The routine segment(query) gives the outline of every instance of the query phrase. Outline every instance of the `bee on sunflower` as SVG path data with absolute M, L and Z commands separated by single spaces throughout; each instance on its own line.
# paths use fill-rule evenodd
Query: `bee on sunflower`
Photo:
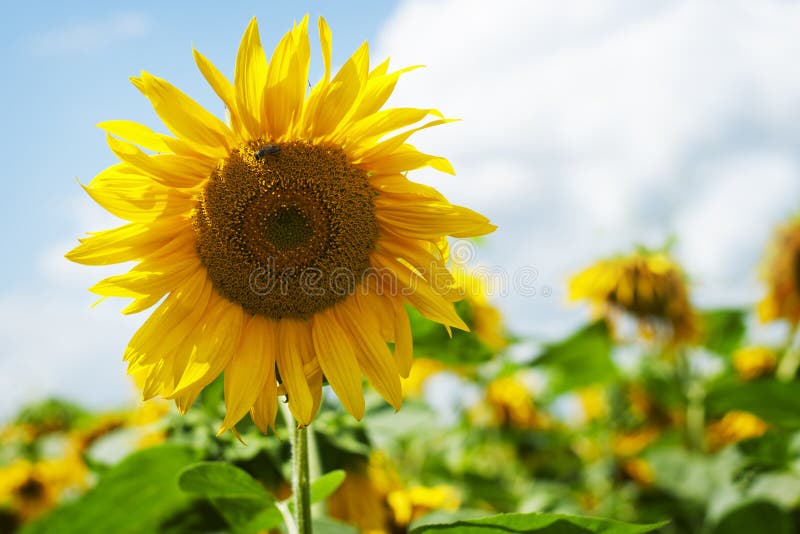
M 613 326 L 621 313 L 633 318 L 638 322 L 640 333 L 647 339 L 655 339 L 676 345 L 690 343 L 698 339 L 700 332 L 699 318 L 690 301 L 685 275 L 679 265 L 665 253 L 640 250 L 632 254 L 602 260 L 573 276 L 569 283 L 569 300 L 587 300 L 593 303 L 601 315 L 605 316 Z
M 401 376 L 408 376 L 412 362 L 412 338 L 406 306 L 413 306 L 424 316 L 449 328 L 468 329 L 453 307 L 455 280 L 446 276 L 447 236 L 468 237 L 491 233 L 495 228 L 483 215 L 450 203 L 433 188 L 408 180 L 407 172 L 426 166 L 453 174 L 448 160 L 419 151 L 406 141 L 417 131 L 449 122 L 437 109 L 383 108 L 401 75 L 411 69 L 390 71 L 388 60 L 371 67 L 367 43 L 358 48 L 335 75 L 331 71 L 331 31 L 322 17 L 318 24 L 324 68 L 323 77 L 308 91 L 310 49 L 307 17 L 284 35 L 268 62 L 254 18 L 246 30 L 239 49 L 232 83 L 201 53 L 193 51 L 198 68 L 227 108 L 227 122 L 220 120 L 168 82 L 145 72 L 131 80 L 150 102 L 172 135 L 163 135 L 131 121 L 101 122 L 111 150 L 121 161 L 97 175 L 84 189 L 98 204 L 129 223 L 114 229 L 92 233 L 67 255 L 70 260 L 89 265 L 137 262 L 129 272 L 102 280 L 90 289 L 102 297 L 133 298 L 125 313 L 136 313 L 157 306 L 128 344 L 124 357 L 130 373 L 143 377 L 143 396 L 173 399 L 181 412 L 186 412 L 202 389 L 222 373 L 227 411 L 220 432 L 230 429 L 248 412 L 262 432 L 275 423 L 278 395 L 287 395 L 289 408 L 300 427 L 310 424 L 319 406 L 323 379 L 328 382 L 346 410 L 359 420 L 365 412 L 361 375 L 397 410 L 402 403 Z

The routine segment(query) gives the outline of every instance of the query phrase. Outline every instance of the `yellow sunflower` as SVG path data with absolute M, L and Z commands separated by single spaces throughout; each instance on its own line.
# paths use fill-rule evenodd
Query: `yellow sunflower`
M 733 354 L 732 359 L 734 368 L 741 379 L 747 381 L 772 373 L 777 368 L 778 360 L 776 352 L 768 347 L 760 346 L 747 346 L 736 350 Z
M 694 341 L 699 335 L 699 323 L 697 315 L 689 300 L 687 284 L 682 269 L 666 253 L 639 251 L 630 255 L 602 260 L 575 275 L 569 282 L 569 296 L 571 300 L 591 300 L 606 316 L 613 316 L 616 311 L 623 311 L 637 319 L 642 332 L 647 338 L 656 337 L 675 343 Z
M 451 204 L 434 189 L 408 180 L 406 172 L 427 166 L 453 174 L 446 159 L 421 152 L 406 142 L 415 131 L 449 122 L 435 109 L 383 108 L 403 70 L 389 71 L 388 60 L 370 68 L 367 43 L 360 46 L 335 75 L 331 75 L 331 33 L 324 19 L 318 21 L 325 75 L 308 91 L 310 50 L 307 16 L 281 39 L 268 63 L 254 18 L 243 35 L 232 83 L 198 51 L 193 54 L 199 69 L 228 110 L 225 123 L 167 82 L 148 73 L 132 79 L 173 135 L 162 135 L 129 120 L 101 123 L 112 151 L 122 161 L 100 173 L 85 189 L 105 209 L 130 222 L 118 228 L 90 234 L 66 257 L 88 265 L 138 262 L 128 273 L 107 278 L 90 289 L 101 296 L 134 298 L 124 313 L 134 313 L 159 305 L 130 341 L 124 356 L 131 373 L 144 373 L 144 398 L 171 398 L 185 412 L 205 386 L 222 372 L 227 413 L 220 431 L 232 428 L 248 411 L 261 431 L 274 423 L 278 394 L 285 394 L 299 426 L 311 423 L 319 404 L 324 376 L 346 409 L 358 419 L 364 414 L 361 373 L 392 406 L 399 409 L 402 399 L 400 376 L 408 376 L 412 356 L 411 335 L 405 304 L 416 307 L 425 317 L 449 327 L 467 329 L 453 307 L 452 280 L 445 276 L 446 236 L 465 237 L 489 233 L 495 229 L 482 214 Z
M 800 218 L 796 218 L 778 228 L 767 250 L 761 272 L 761 277 L 767 286 L 767 294 L 758 305 L 758 313 L 761 320 L 767 322 L 779 319 L 785 319 L 793 325 L 797 325 L 800 320 Z

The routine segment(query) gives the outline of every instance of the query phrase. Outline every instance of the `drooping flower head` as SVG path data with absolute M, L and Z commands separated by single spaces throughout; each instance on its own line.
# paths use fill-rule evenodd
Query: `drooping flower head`
M 783 318 L 793 325 L 797 325 L 800 320 L 800 218 L 796 218 L 777 228 L 768 248 L 760 274 L 767 287 L 767 294 L 758 305 L 758 313 L 761 320 L 767 322 Z
M 76 262 L 95 265 L 137 261 L 128 273 L 107 278 L 90 289 L 101 296 L 133 298 L 125 313 L 135 313 L 158 305 L 129 343 L 124 356 L 130 372 L 144 377 L 144 396 L 173 398 L 181 411 L 187 410 L 202 389 L 223 372 L 227 411 L 222 430 L 230 428 L 249 411 L 261 430 L 274 423 L 278 394 L 286 394 L 291 411 L 301 426 L 310 423 L 319 405 L 323 378 L 328 381 L 346 409 L 358 419 L 363 415 L 362 373 L 390 404 L 399 409 L 402 398 L 400 376 L 408 376 L 412 361 L 412 339 L 405 305 L 415 306 L 425 317 L 449 327 L 467 328 L 454 309 L 453 280 L 446 275 L 447 236 L 468 237 L 495 230 L 486 218 L 466 208 L 453 205 L 434 189 L 408 180 L 406 172 L 426 166 L 453 173 L 446 159 L 425 154 L 406 142 L 415 131 L 449 122 L 436 109 L 383 108 L 403 71 L 389 71 L 388 60 L 371 68 L 366 43 L 357 49 L 334 76 L 331 72 L 331 33 L 323 18 L 318 21 L 325 75 L 309 90 L 310 49 L 306 17 L 282 38 L 268 62 L 261 45 L 255 18 L 248 26 L 237 55 L 233 84 L 197 50 L 193 53 L 199 69 L 226 107 L 228 120 L 223 122 L 169 83 L 146 72 L 131 81 L 146 96 L 172 135 L 163 135 L 128 120 L 100 123 L 119 163 L 100 173 L 85 189 L 97 203 L 130 223 L 91 235 L 66 256 Z
M 689 300 L 688 291 L 683 271 L 669 256 L 662 252 L 639 251 L 630 255 L 602 260 L 575 275 L 569 282 L 569 297 L 573 300 L 588 300 L 597 306 L 601 313 L 610 316 L 619 311 L 629 314 L 639 322 L 640 329 L 648 336 L 666 340 L 671 343 L 689 342 L 697 338 L 699 331 L 697 315 Z

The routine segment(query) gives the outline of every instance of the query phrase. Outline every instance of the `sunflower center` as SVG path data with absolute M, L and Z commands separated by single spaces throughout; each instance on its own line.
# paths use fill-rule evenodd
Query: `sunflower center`
M 35 501 L 40 499 L 44 495 L 45 489 L 44 485 L 38 479 L 30 478 L 18 487 L 18 494 L 23 500 L 30 501 Z
M 340 148 L 295 142 L 278 145 L 251 142 L 237 147 L 209 178 L 197 206 L 193 221 L 198 252 L 212 282 L 219 293 L 253 314 L 259 314 L 275 319 L 287 317 L 306 318 L 331 306 L 348 295 L 369 266 L 369 258 L 378 236 L 372 190 L 363 171 L 350 164 Z
M 280 249 L 289 249 L 299 246 L 308 241 L 313 232 L 309 220 L 299 207 L 292 205 L 281 205 L 273 213 L 269 215 L 265 221 L 264 236 L 267 240 L 271 241 Z

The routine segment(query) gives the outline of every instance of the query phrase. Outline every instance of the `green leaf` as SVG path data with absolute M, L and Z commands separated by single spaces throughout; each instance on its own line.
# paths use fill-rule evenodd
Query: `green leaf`
M 81 534 L 88 532 L 113 532 L 117 534 L 138 534 L 144 532 L 159 532 L 163 524 L 168 523 L 173 515 L 183 512 L 191 501 L 191 497 L 182 492 L 176 482 L 178 474 L 184 467 L 196 461 L 196 453 L 187 447 L 168 444 L 136 452 L 112 468 L 102 476 L 95 487 L 76 500 L 55 510 L 43 518 L 28 525 L 21 531 L 26 534 L 42 533 Z
M 346 475 L 344 470 L 336 470 L 325 474 L 310 484 L 310 502 L 315 503 L 324 500 L 334 492 L 341 485 L 344 480 Z
M 235 466 L 222 462 L 200 462 L 184 469 L 179 478 L 179 486 L 186 492 L 207 498 L 225 519 L 235 532 L 254 532 L 274 528 L 282 523 L 282 517 L 276 507 L 274 498 L 247 472 Z
M 787 512 L 768 502 L 760 501 L 754 501 L 739 506 L 723 517 L 713 530 L 713 534 L 749 534 L 760 532 L 775 534 L 790 534 L 796 532 L 792 518 Z
M 617 373 L 611 358 L 611 351 L 612 345 L 607 324 L 601 320 L 584 327 L 563 341 L 547 345 L 541 354 L 530 365 L 546 367 L 550 371 L 552 380 L 550 387 L 550 392 L 555 395 L 591 384 L 608 382 L 616 377 Z
M 472 520 L 464 520 L 448 524 L 433 524 L 423 525 L 412 530 L 410 534 L 418 534 L 440 532 L 448 532 L 462 534 L 482 534 L 490 532 L 559 534 L 577 534 L 592 533 L 615 534 L 634 534 L 651 532 L 667 524 L 667 522 L 652 524 L 632 524 L 606 519 L 557 514 L 535 513 L 527 514 L 503 514 Z
M 487 361 L 492 358 L 493 352 L 472 332 L 466 332 L 454 329 L 451 336 L 443 326 L 422 316 L 416 309 L 408 307 L 408 312 L 414 339 L 414 351 L 416 357 L 424 357 L 441 361 L 448 364 L 474 364 Z M 455 303 L 456 311 L 469 327 L 473 327 L 473 313 L 471 305 L 465 300 Z
M 709 393 L 706 402 L 707 411 L 712 416 L 719 416 L 728 411 L 737 410 L 751 412 L 764 420 L 777 426 L 792 429 L 800 428 L 800 388 L 794 383 L 787 383 L 770 380 L 758 380 L 745 383 L 728 383 L 720 385 Z
M 269 530 L 283 524 L 283 518 L 273 501 L 264 501 L 248 498 L 211 497 L 210 501 L 235 533 L 249 533 Z
M 271 502 L 274 500 L 258 482 L 242 469 L 223 462 L 202 462 L 189 466 L 182 471 L 179 477 L 179 486 L 183 491 L 208 498 L 221 497 L 221 498 L 254 499 Z
M 705 334 L 703 343 L 706 348 L 719 354 L 727 355 L 733 352 L 740 344 L 745 333 L 745 311 L 737 309 L 717 309 L 704 312 L 701 316 Z

